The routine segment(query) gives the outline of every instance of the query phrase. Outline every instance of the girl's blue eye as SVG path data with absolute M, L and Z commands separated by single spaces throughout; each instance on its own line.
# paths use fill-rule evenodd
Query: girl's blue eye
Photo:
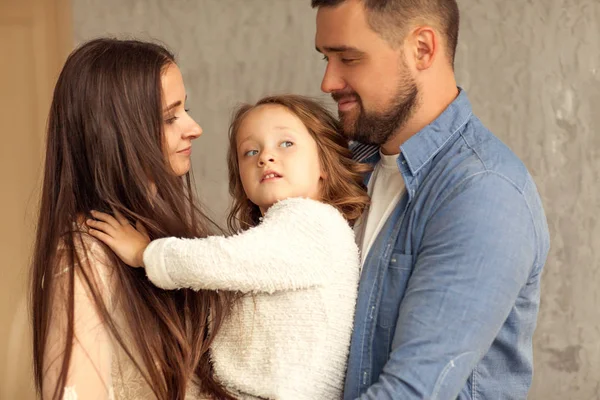
M 280 147 L 289 147 L 293 146 L 294 143 L 290 141 L 285 141 L 280 144 Z
M 248 156 L 253 156 L 259 153 L 258 152 L 257 150 L 251 150 L 249 151 L 248 151 L 243 155 Z

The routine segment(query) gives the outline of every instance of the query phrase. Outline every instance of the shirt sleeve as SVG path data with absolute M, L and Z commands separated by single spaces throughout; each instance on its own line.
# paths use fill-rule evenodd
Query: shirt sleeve
M 333 256 L 332 239 L 339 235 L 353 235 L 349 225 L 337 210 L 330 206 L 309 199 L 287 199 L 271 207 L 260 225 L 231 237 L 212 237 L 201 239 L 184 239 L 170 238 L 153 241 L 144 252 L 144 263 L 148 277 L 156 285 L 164 289 L 186 288 L 215 290 L 219 289 L 246 292 L 269 292 L 307 288 L 321 285 L 333 278 L 333 273 L 329 267 Z
M 475 367 L 488 351 L 518 299 L 520 290 L 528 283 L 537 259 L 536 234 L 529 206 L 521 192 L 503 177 L 489 172 L 470 178 L 445 198 L 427 223 L 414 268 L 401 304 L 390 356 L 378 380 L 359 399 L 455 399 Z
M 112 349 L 109 333 L 99 313 L 81 272 L 76 272 L 74 282 L 74 331 L 73 344 L 63 400 L 79 400 L 112 399 L 111 367 Z M 55 284 L 45 358 L 44 389 L 43 398 L 52 398 L 57 384 L 64 357 L 67 332 L 67 290 L 69 278 L 68 266 L 62 266 L 66 269 L 55 276 Z M 88 257 L 89 263 L 83 268 L 96 283 L 103 300 L 107 299 L 107 287 L 101 277 L 101 273 L 105 272 L 107 266 L 96 257 Z

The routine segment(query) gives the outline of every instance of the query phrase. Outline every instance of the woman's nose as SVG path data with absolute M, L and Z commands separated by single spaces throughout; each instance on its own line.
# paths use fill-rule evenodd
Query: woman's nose
M 187 129 L 184 133 L 184 137 L 186 138 L 195 139 L 199 137 L 203 132 L 202 128 L 196 123 L 195 123 Z

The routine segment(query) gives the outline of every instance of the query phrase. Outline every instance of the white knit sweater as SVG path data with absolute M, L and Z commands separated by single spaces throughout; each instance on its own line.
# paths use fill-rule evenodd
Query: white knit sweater
M 332 400 L 341 398 L 353 321 L 359 274 L 359 257 L 352 230 L 341 214 L 333 207 L 313 200 L 294 198 L 279 202 L 269 209 L 260 225 L 231 237 L 211 237 L 204 239 L 184 239 L 170 238 L 153 241 L 144 253 L 144 261 L 149 279 L 160 288 L 226 289 L 247 293 L 236 304 L 233 311 L 216 337 L 212 349 L 215 373 L 225 386 L 247 398 Z

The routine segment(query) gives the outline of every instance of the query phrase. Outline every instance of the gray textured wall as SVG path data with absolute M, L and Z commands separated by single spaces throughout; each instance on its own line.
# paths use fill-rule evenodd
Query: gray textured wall
M 90 0 L 73 0 L 75 41 L 79 42 L 103 34 L 160 40 L 175 52 L 184 77 L 191 114 L 204 130 L 203 136 L 194 143 L 193 166 L 198 192 L 216 218 L 222 222 L 229 203 L 226 162 L 227 132 L 232 111 L 238 103 L 255 101 L 264 95 L 279 92 L 290 92 L 322 97 L 319 82 L 325 66 L 314 49 L 314 13 L 307 2 L 300 0 L 108 0 L 101 2 Z
M 543 295 L 535 346 L 535 377 L 530 399 L 600 399 L 600 260 L 594 245 L 600 243 L 600 202 L 595 189 L 600 169 L 600 137 L 595 130 L 600 124 L 600 93 L 600 0 L 531 0 L 524 2 L 507 2 L 503 0 L 459 0 L 462 14 L 461 34 L 456 67 L 459 84 L 468 91 L 475 110 L 481 119 L 523 159 L 536 179 L 545 205 L 552 237 L 552 248 L 543 278 Z M 210 210 L 221 221 L 228 204 L 225 157 L 227 128 L 232 109 L 238 102 L 255 100 L 266 93 L 291 92 L 322 97 L 318 87 L 325 66 L 314 49 L 314 11 L 310 9 L 308 0 L 113 0 L 73 0 L 75 38 L 77 42 L 107 33 L 160 39 L 177 52 L 186 83 L 192 114 L 204 129 L 204 136 L 196 142 L 193 162 L 198 190 Z

